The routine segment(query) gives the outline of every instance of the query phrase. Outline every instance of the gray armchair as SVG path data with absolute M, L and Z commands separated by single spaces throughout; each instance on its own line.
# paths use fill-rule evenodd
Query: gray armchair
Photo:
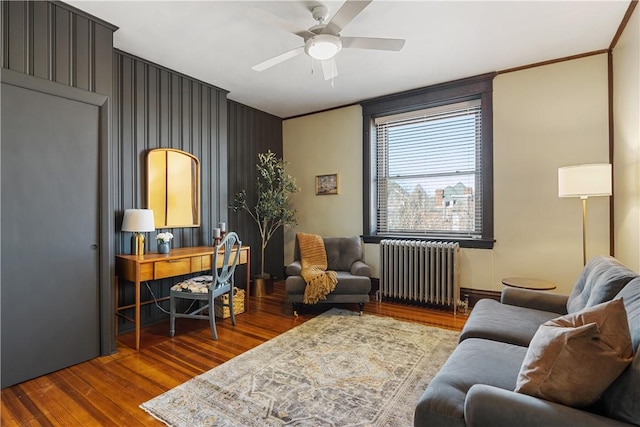
M 327 258 L 328 270 L 336 271 L 338 280 L 335 290 L 328 294 L 326 300 L 322 300 L 318 303 L 358 303 L 361 315 L 363 310 L 364 303 L 369 302 L 369 293 L 371 289 L 371 268 L 362 261 L 363 256 L 362 243 L 359 236 L 353 237 L 323 237 Z M 287 276 L 285 283 L 288 302 L 292 304 L 294 316 L 298 315 L 298 305 L 302 304 L 306 285 L 301 275 L 300 253 L 297 239 L 295 243 L 294 260 L 286 269 Z

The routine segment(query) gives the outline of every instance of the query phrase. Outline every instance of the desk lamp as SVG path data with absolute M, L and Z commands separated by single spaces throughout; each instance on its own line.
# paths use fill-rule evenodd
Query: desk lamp
M 131 239 L 131 255 L 144 255 L 144 232 L 150 232 L 155 230 L 153 211 L 150 209 L 126 209 L 124 215 L 121 230 L 127 232 L 132 232 L 134 233 Z

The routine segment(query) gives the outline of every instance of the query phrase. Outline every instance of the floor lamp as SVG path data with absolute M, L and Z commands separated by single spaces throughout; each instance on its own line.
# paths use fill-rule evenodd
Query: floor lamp
M 579 165 L 562 167 L 558 169 L 558 193 L 559 197 L 580 197 L 582 201 L 583 221 L 582 239 L 583 247 L 583 265 L 586 265 L 586 232 L 587 216 L 586 204 L 588 197 L 601 196 L 612 196 L 612 171 L 611 164 L 585 164 Z

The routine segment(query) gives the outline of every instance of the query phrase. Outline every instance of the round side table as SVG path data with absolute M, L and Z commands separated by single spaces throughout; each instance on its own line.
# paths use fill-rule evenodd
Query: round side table
M 503 284 L 510 287 L 541 291 L 546 290 L 552 290 L 557 287 L 555 283 L 546 280 L 529 278 L 515 277 L 510 277 L 508 278 L 503 278 L 502 281 Z

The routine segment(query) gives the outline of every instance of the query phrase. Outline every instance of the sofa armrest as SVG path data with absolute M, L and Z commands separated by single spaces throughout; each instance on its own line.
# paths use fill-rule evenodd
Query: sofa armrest
M 355 261 L 352 265 L 350 271 L 351 274 L 356 276 L 360 276 L 371 277 L 372 273 L 371 269 L 368 265 L 361 261 Z
M 465 399 L 464 412 L 465 421 L 467 426 L 517 426 L 521 427 L 556 426 L 567 425 L 587 427 L 606 426 L 630 426 L 628 424 L 581 410 L 518 393 L 483 384 L 476 384 L 470 388 Z
M 507 287 L 503 289 L 501 296 L 501 303 L 510 305 L 563 314 L 567 314 L 566 303 L 567 305 L 568 296 L 561 295 L 531 290 Z
M 300 261 L 294 261 L 286 267 L 285 273 L 287 277 L 292 276 L 300 276 L 301 274 L 301 265 Z

